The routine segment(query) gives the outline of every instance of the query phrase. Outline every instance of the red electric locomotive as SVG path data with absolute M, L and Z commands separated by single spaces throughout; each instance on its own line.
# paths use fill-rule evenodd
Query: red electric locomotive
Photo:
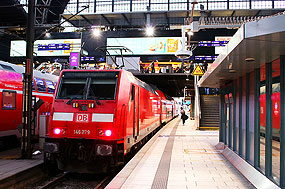
M 49 124 L 49 131 L 44 148 L 44 161 L 51 166 L 56 162 L 58 168 L 62 170 L 75 172 L 88 173 L 105 172 L 112 168 L 123 164 L 125 156 L 135 147 L 141 143 L 145 137 L 158 128 L 161 124 L 161 122 L 171 118 L 172 114 L 169 105 L 162 92 L 156 91 L 152 87 L 133 76 L 130 72 L 122 70 L 64 70 L 61 74 L 52 108 Z M 161 114 L 161 106 L 165 108 L 165 116 Z M 165 102 L 162 102 L 163 98 Z
M 25 70 L 24 67 L 11 64 L 6 62 L 0 61 L 0 100 L 1 104 L 0 113 L 0 141 L 4 144 L 17 141 L 16 137 L 21 137 L 22 113 L 22 97 L 23 91 L 22 74 Z M 58 76 L 47 74 L 43 74 L 37 71 L 34 71 L 33 90 L 33 94 L 37 99 L 41 99 L 45 102 L 38 111 L 38 115 L 49 113 L 50 107 L 51 102 L 52 104 L 53 95 L 55 88 L 55 83 L 58 79 Z

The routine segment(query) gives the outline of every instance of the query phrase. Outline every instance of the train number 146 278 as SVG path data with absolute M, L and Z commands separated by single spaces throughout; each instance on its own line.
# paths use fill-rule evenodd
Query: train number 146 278
M 74 134 L 81 135 L 90 135 L 90 130 L 74 130 Z

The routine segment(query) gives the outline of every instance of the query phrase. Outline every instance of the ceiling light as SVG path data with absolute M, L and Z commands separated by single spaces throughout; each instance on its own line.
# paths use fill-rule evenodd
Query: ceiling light
M 50 38 L 51 36 L 51 35 L 48 31 L 45 35 L 46 38 Z
M 147 27 L 146 30 L 146 35 L 149 36 L 153 36 L 154 32 L 154 28 L 152 27 Z
M 255 61 L 255 59 L 251 57 L 250 58 L 246 58 L 245 61 L 250 62 Z
M 193 35 L 195 34 L 191 31 L 190 31 L 188 32 L 187 33 L 187 34 L 192 36 Z
M 95 28 L 95 30 L 94 28 L 92 32 L 95 37 L 97 37 L 101 35 L 101 30 L 97 28 Z

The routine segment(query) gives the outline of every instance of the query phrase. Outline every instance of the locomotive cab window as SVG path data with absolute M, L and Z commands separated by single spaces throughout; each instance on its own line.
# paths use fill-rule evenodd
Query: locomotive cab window
M 104 73 L 96 72 L 67 72 L 63 74 L 60 80 L 59 87 L 58 85 L 57 99 L 71 99 L 69 98 L 78 99 L 101 100 L 114 100 L 116 95 L 117 82 L 118 78 L 117 72 L 108 72 Z
M 16 109 L 16 92 L 14 91 L 3 91 L 2 94 L 2 109 L 8 110 L 11 109 Z
M 89 99 L 93 99 L 94 97 L 101 100 L 114 100 L 115 98 L 116 80 L 114 79 L 102 79 L 92 78 L 89 90 L 89 94 L 87 98 Z
M 66 99 L 70 98 L 83 99 L 83 93 L 85 89 L 86 80 L 88 80 L 85 78 L 62 78 L 61 81 L 61 85 L 57 98 L 61 98 Z
M 46 92 L 46 87 L 44 82 L 43 79 L 41 79 L 35 78 L 36 85 L 37 87 L 37 91 L 40 92 Z

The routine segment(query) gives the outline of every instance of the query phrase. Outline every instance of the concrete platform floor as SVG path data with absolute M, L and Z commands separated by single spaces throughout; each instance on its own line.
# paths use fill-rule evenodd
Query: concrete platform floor
M 121 188 L 126 189 L 136 188 L 137 189 L 161 189 L 165 188 L 170 189 L 180 189 L 198 188 L 209 189 L 234 188 L 238 189 L 247 188 L 255 188 L 246 178 L 242 176 L 222 154 L 222 150 L 217 150 L 214 146 L 218 144 L 218 131 L 198 131 L 194 126 L 194 121 L 190 120 L 186 121 L 185 126 L 183 126 L 180 118 L 176 118 L 168 124 L 153 137 L 109 184 L 106 188 L 111 189 Z

